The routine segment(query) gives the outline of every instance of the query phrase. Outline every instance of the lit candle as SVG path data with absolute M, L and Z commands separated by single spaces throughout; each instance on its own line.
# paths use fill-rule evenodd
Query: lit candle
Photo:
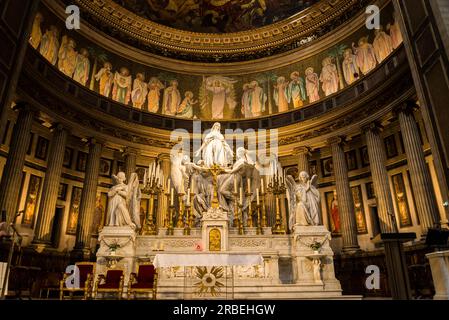
M 240 187 L 240 202 L 239 200 L 241 206 L 242 204 L 243 206 L 243 187 Z
M 234 176 L 234 193 L 238 193 L 237 184 L 237 178 L 235 174 Z
M 171 190 L 170 194 L 171 198 L 170 202 L 171 206 L 174 206 L 174 190 L 172 187 Z
M 247 192 L 250 193 L 251 193 L 251 182 L 249 177 L 247 180 L 247 190 L 248 188 Z
M 265 183 L 263 178 L 261 178 L 261 193 L 264 194 L 264 185 Z
M 187 204 L 189 207 L 190 203 L 191 189 L 189 188 L 188 187 L 187 196 Z
M 258 206 L 260 204 L 259 191 L 258 187 L 256 190 L 257 204 Z
M 153 170 L 152 177 L 155 177 L 156 173 L 156 162 L 153 162 Z
M 170 178 L 168 178 L 167 183 L 166 189 L 168 193 L 169 189 L 170 191 Z

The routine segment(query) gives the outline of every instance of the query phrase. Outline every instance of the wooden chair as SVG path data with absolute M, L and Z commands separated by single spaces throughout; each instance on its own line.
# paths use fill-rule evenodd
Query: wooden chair
M 94 297 L 97 298 L 99 293 L 115 293 L 118 295 L 118 299 L 122 298 L 124 286 L 124 270 L 120 269 L 110 269 L 106 271 L 106 275 L 102 274 L 98 275 L 94 287 Z
M 153 300 L 157 299 L 156 298 L 157 292 L 157 273 L 156 269 L 153 264 L 146 262 L 148 263 L 142 263 L 138 265 L 137 273 L 131 273 L 128 285 L 128 299 L 131 299 L 131 295 L 134 295 L 134 298 L 136 298 L 136 293 L 147 293 L 151 294 Z
M 78 262 L 74 264 L 78 267 L 79 272 L 80 284 L 80 288 L 68 288 L 65 283 L 67 278 L 70 274 L 65 273 L 60 283 L 60 300 L 64 300 L 64 293 L 68 291 L 70 298 L 72 298 L 75 293 L 83 292 L 83 299 L 87 299 L 92 297 L 93 277 L 95 273 L 95 269 L 96 263 L 94 262 Z

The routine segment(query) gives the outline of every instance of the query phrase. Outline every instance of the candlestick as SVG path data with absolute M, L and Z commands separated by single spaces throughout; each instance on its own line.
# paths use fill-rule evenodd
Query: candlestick
M 250 193 L 251 193 L 251 181 L 249 177 L 247 180 L 247 190 L 248 188 L 247 192 Z
M 146 183 L 147 185 L 148 179 L 148 173 L 146 168 L 145 170 L 143 183 L 145 187 Z
M 237 184 L 237 178 L 235 174 L 234 176 L 234 193 L 238 193 Z
M 166 190 L 169 191 L 170 189 L 170 178 L 168 178 L 167 183 Z
M 240 205 L 243 205 L 243 187 L 240 187 L 240 197 L 239 201 Z
M 187 192 L 187 202 L 186 200 L 187 205 L 190 205 L 190 201 L 191 189 L 189 188 Z
M 171 197 L 170 201 L 170 205 L 173 206 L 174 206 L 174 188 L 171 188 L 170 197 Z
M 261 178 L 261 193 L 264 194 L 265 193 L 264 190 L 264 183 L 265 183 L 263 178 Z
M 258 187 L 257 189 L 256 187 L 256 191 L 257 205 L 259 205 L 260 204 L 259 191 Z

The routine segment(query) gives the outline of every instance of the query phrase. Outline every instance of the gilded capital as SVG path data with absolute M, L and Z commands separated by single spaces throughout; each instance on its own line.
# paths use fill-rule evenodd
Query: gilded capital
M 308 156 L 311 156 L 311 148 L 306 146 L 302 146 L 294 148 L 293 153 L 295 156 L 304 154 Z
M 335 137 L 328 138 L 326 142 L 329 146 L 337 145 L 342 144 L 345 142 L 345 138 L 341 136 L 333 136 Z
M 361 130 L 363 133 L 372 132 L 375 134 L 379 134 L 383 129 L 383 127 L 379 122 L 375 121 L 376 122 L 372 122 L 366 125 L 361 127 Z
M 393 109 L 393 113 L 395 114 L 396 117 L 399 113 L 411 114 L 419 108 L 418 104 L 413 100 L 408 100 L 400 104 Z

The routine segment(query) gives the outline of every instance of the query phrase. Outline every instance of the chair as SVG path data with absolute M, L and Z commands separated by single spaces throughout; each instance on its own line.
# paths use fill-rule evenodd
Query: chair
M 106 271 L 106 275 L 102 274 L 98 275 L 94 287 L 94 296 L 97 297 L 98 293 L 117 293 L 118 299 L 122 298 L 124 286 L 124 270 L 120 269 L 110 269 Z
M 70 274 L 65 273 L 62 280 L 60 282 L 60 300 L 64 300 L 64 293 L 68 292 L 71 299 L 75 293 L 83 292 L 83 299 L 86 300 L 92 296 L 92 290 L 93 276 L 95 273 L 95 268 L 96 264 L 93 262 L 78 262 L 74 264 L 78 267 L 80 284 L 79 288 L 68 288 L 66 285 L 66 280 Z
M 128 285 L 128 299 L 131 299 L 131 295 L 134 295 L 134 299 L 136 297 L 136 293 L 149 293 L 152 295 L 152 299 L 155 300 L 157 293 L 157 273 L 156 269 L 153 264 L 149 263 L 141 263 L 138 267 L 137 273 L 131 273 Z

